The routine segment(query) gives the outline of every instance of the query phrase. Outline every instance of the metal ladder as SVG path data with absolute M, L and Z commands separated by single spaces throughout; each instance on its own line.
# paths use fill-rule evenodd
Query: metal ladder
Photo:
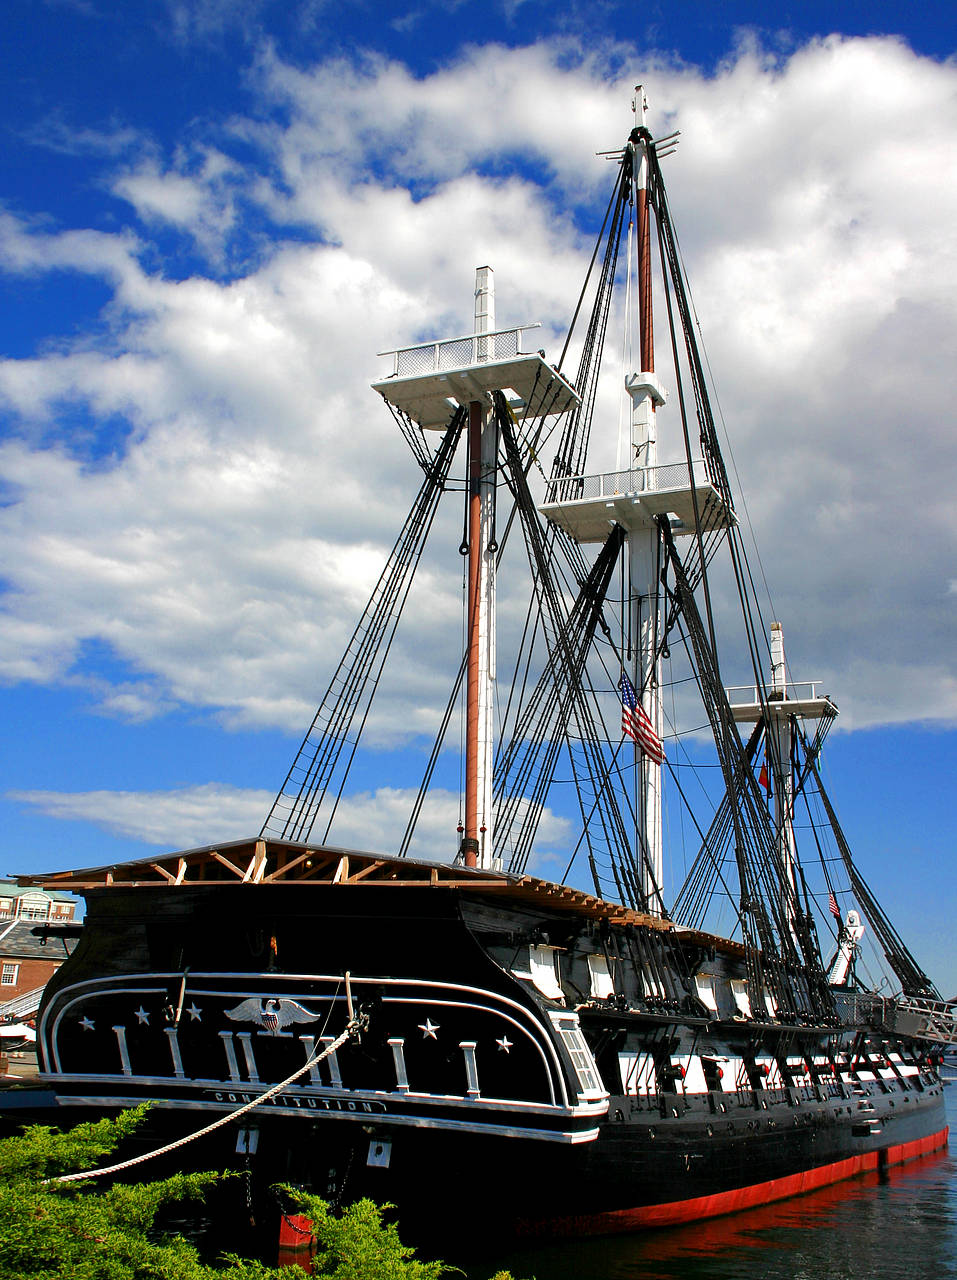
M 939 1044 L 957 1045 L 957 1005 L 931 998 L 912 996 L 902 996 L 893 1002 L 893 1018 L 894 1030 Z

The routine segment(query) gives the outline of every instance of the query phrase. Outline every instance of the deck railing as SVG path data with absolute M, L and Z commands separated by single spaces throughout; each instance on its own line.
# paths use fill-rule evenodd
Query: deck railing
M 906 1030 L 917 1037 L 937 1043 L 953 1045 L 957 1043 L 957 1004 L 924 997 L 901 996 L 894 1003 L 893 1020 L 896 1026 L 906 1020 Z
M 418 344 L 397 350 L 380 352 L 382 356 L 393 356 L 393 376 L 407 377 L 462 368 L 476 364 L 508 359 L 531 353 L 521 350 L 521 336 L 524 332 L 542 327 L 539 321 L 532 324 L 480 334 L 467 335 L 445 340 Z
M 546 490 L 545 503 L 578 501 L 605 497 L 626 496 L 654 490 L 682 490 L 688 488 L 689 472 L 686 461 L 653 467 L 561 478 L 550 480 Z M 710 483 L 704 459 L 696 459 L 691 465 L 695 487 Z
M 751 706 L 761 701 L 758 689 L 755 685 L 745 685 L 728 687 L 726 693 L 731 706 Z M 820 695 L 817 691 L 819 682 L 814 681 L 796 682 L 789 681 L 787 685 L 787 699 L 793 701 L 805 701 L 818 699 Z M 763 698 L 769 698 L 768 692 L 764 689 Z

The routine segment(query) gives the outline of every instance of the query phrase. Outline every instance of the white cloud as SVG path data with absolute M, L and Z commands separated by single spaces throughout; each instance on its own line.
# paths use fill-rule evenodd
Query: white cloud
M 403 835 L 416 794 L 413 789 L 381 787 L 375 790 L 348 796 L 341 801 L 331 834 L 331 840 L 342 847 L 394 854 Z M 454 859 L 461 836 L 457 831 L 460 810 L 458 793 L 434 787 L 426 799 L 416 826 L 415 838 L 410 847 L 410 856 L 430 861 L 450 862 Z M 541 817 L 536 848 L 540 851 L 539 862 L 556 846 L 563 848 L 569 839 L 570 823 L 547 809 Z
M 97 791 L 74 793 L 27 791 L 8 793 L 8 798 L 56 819 L 88 821 L 111 833 L 168 848 L 186 849 L 257 836 L 274 798 L 273 793 L 254 789 L 243 789 L 218 782 L 166 791 Z M 383 787 L 342 798 L 329 842 L 337 846 L 395 856 L 417 793 L 413 789 Z M 411 856 L 438 862 L 452 862 L 460 838 L 457 832 L 459 795 L 437 787 L 430 792 L 417 823 Z M 569 822 L 546 809 L 541 818 L 537 847 L 542 851 L 538 863 L 549 858 L 551 849 L 568 843 Z
M 136 130 L 115 120 L 104 128 L 76 127 L 69 124 L 60 112 L 55 111 L 23 132 L 23 137 L 29 142 L 58 153 L 74 156 L 90 155 L 119 156 L 149 142 Z M 75 6 L 82 11 L 81 6 Z
M 133 268 L 132 255 L 138 244 L 128 232 L 112 233 L 83 229 L 47 234 L 29 227 L 9 213 L 0 211 L 0 267 L 9 272 L 42 273 L 58 270 L 68 270 L 99 275 L 114 283 L 123 280 Z
M 302 728 L 322 690 L 420 477 L 367 381 L 381 371 L 374 352 L 406 340 L 469 327 L 473 266 L 495 265 L 502 323 L 543 319 L 542 343 L 554 359 L 591 247 L 579 228 L 608 189 L 612 170 L 593 153 L 621 142 L 634 75 L 615 76 L 599 54 L 576 58 L 565 44 L 544 42 L 524 49 L 479 48 L 423 79 L 384 59 L 329 62 L 304 72 L 263 51 L 259 63 L 260 115 L 228 126 L 242 147 L 259 146 L 261 167 L 238 166 L 221 134 L 164 160 L 152 153 L 111 180 L 139 218 L 136 232 L 52 231 L 2 215 L 0 261 L 9 273 L 93 272 L 114 290 L 102 328 L 0 364 L 0 397 L 13 421 L 0 460 L 13 500 L 0 511 L 0 549 L 9 586 L 0 616 L 0 671 L 8 680 L 85 680 L 105 712 L 141 719 L 178 704 L 222 714 L 231 723 Z M 953 589 L 957 523 L 943 478 L 955 470 L 949 359 L 957 311 L 957 181 L 949 161 L 957 125 L 957 68 L 920 59 L 897 41 L 829 39 L 777 62 L 748 47 L 712 78 L 659 60 L 649 81 L 655 131 L 682 130 L 679 153 L 665 165 L 704 333 L 795 674 L 825 679 L 852 724 L 957 717 Z M 403 675 L 369 728 L 379 743 L 434 725 L 460 640 L 457 498 L 439 519 L 436 548 L 397 653 Z M 181 231 L 219 272 L 236 234 L 262 235 L 262 216 L 292 230 L 236 278 L 167 279 L 155 264 L 155 227 Z M 124 664 L 114 683 L 84 667 L 84 642 L 105 641 Z M 183 10 L 183 22 L 216 24 L 216 5 Z M 614 452 L 614 422 L 600 451 Z
M 98 791 L 67 793 L 40 790 L 9 793 L 8 799 L 30 806 L 51 817 L 89 822 L 113 834 L 143 841 L 150 844 L 182 848 L 201 847 L 217 842 L 257 835 L 274 796 L 269 792 L 243 789 L 220 783 L 208 784 L 169 791 L 136 792 L 132 791 Z
M 264 5 L 264 0 L 166 0 L 165 6 L 170 26 L 162 25 L 163 34 L 182 44 L 214 39 L 233 29 L 249 35 Z
M 167 223 L 193 237 L 210 262 L 215 263 L 224 261 L 224 247 L 236 222 L 235 191 L 243 185 L 242 166 L 215 148 L 206 145 L 190 153 L 180 147 L 170 167 L 164 168 L 154 155 L 143 159 L 132 169 L 116 177 L 112 184 L 113 193 L 128 201 L 147 224 Z

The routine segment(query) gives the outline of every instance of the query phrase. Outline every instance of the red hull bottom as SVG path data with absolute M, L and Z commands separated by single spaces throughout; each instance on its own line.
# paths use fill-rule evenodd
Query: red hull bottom
M 945 1127 L 936 1133 L 913 1141 L 894 1145 L 783 1177 L 729 1191 L 683 1200 L 548 1222 L 549 1229 L 560 1234 L 613 1234 L 630 1232 L 647 1228 L 673 1226 L 729 1214 L 799 1195 L 863 1174 L 918 1158 L 947 1146 L 949 1129 Z

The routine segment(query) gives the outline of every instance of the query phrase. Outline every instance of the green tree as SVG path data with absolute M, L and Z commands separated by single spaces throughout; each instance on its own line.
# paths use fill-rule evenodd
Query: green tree
M 0 1141 L 0 1280 L 50 1280 L 54 1277 L 70 1277 L 74 1280 L 292 1280 L 300 1269 L 271 1267 L 254 1260 L 226 1255 L 218 1266 L 205 1263 L 192 1243 L 177 1234 L 160 1234 L 154 1224 L 162 1206 L 185 1200 L 202 1200 L 208 1189 L 226 1175 L 214 1172 L 181 1174 L 150 1183 L 118 1183 L 100 1191 L 92 1181 L 58 1182 L 58 1175 L 97 1167 L 141 1124 L 145 1107 L 108 1119 L 82 1124 L 65 1133 L 46 1126 L 30 1126 L 22 1135 Z M 300 1212 L 312 1219 L 316 1241 L 315 1275 L 344 1280 L 435 1280 L 451 1271 L 444 1263 L 415 1260 L 412 1249 L 402 1244 L 395 1226 L 382 1222 L 383 1209 L 366 1199 L 333 1216 L 324 1200 L 284 1187 Z M 509 1280 L 503 1272 L 494 1280 Z
M 391 1206 L 380 1206 L 369 1200 L 362 1200 L 344 1209 L 340 1216 L 333 1216 L 327 1203 L 318 1197 L 283 1186 L 282 1191 L 295 1200 L 298 1210 L 312 1221 L 316 1250 L 313 1266 L 315 1275 L 333 1277 L 337 1280 L 415 1280 L 434 1280 L 450 1271 L 441 1262 L 422 1262 L 413 1258 L 413 1249 L 401 1243 L 396 1226 L 382 1222 L 383 1209 Z

